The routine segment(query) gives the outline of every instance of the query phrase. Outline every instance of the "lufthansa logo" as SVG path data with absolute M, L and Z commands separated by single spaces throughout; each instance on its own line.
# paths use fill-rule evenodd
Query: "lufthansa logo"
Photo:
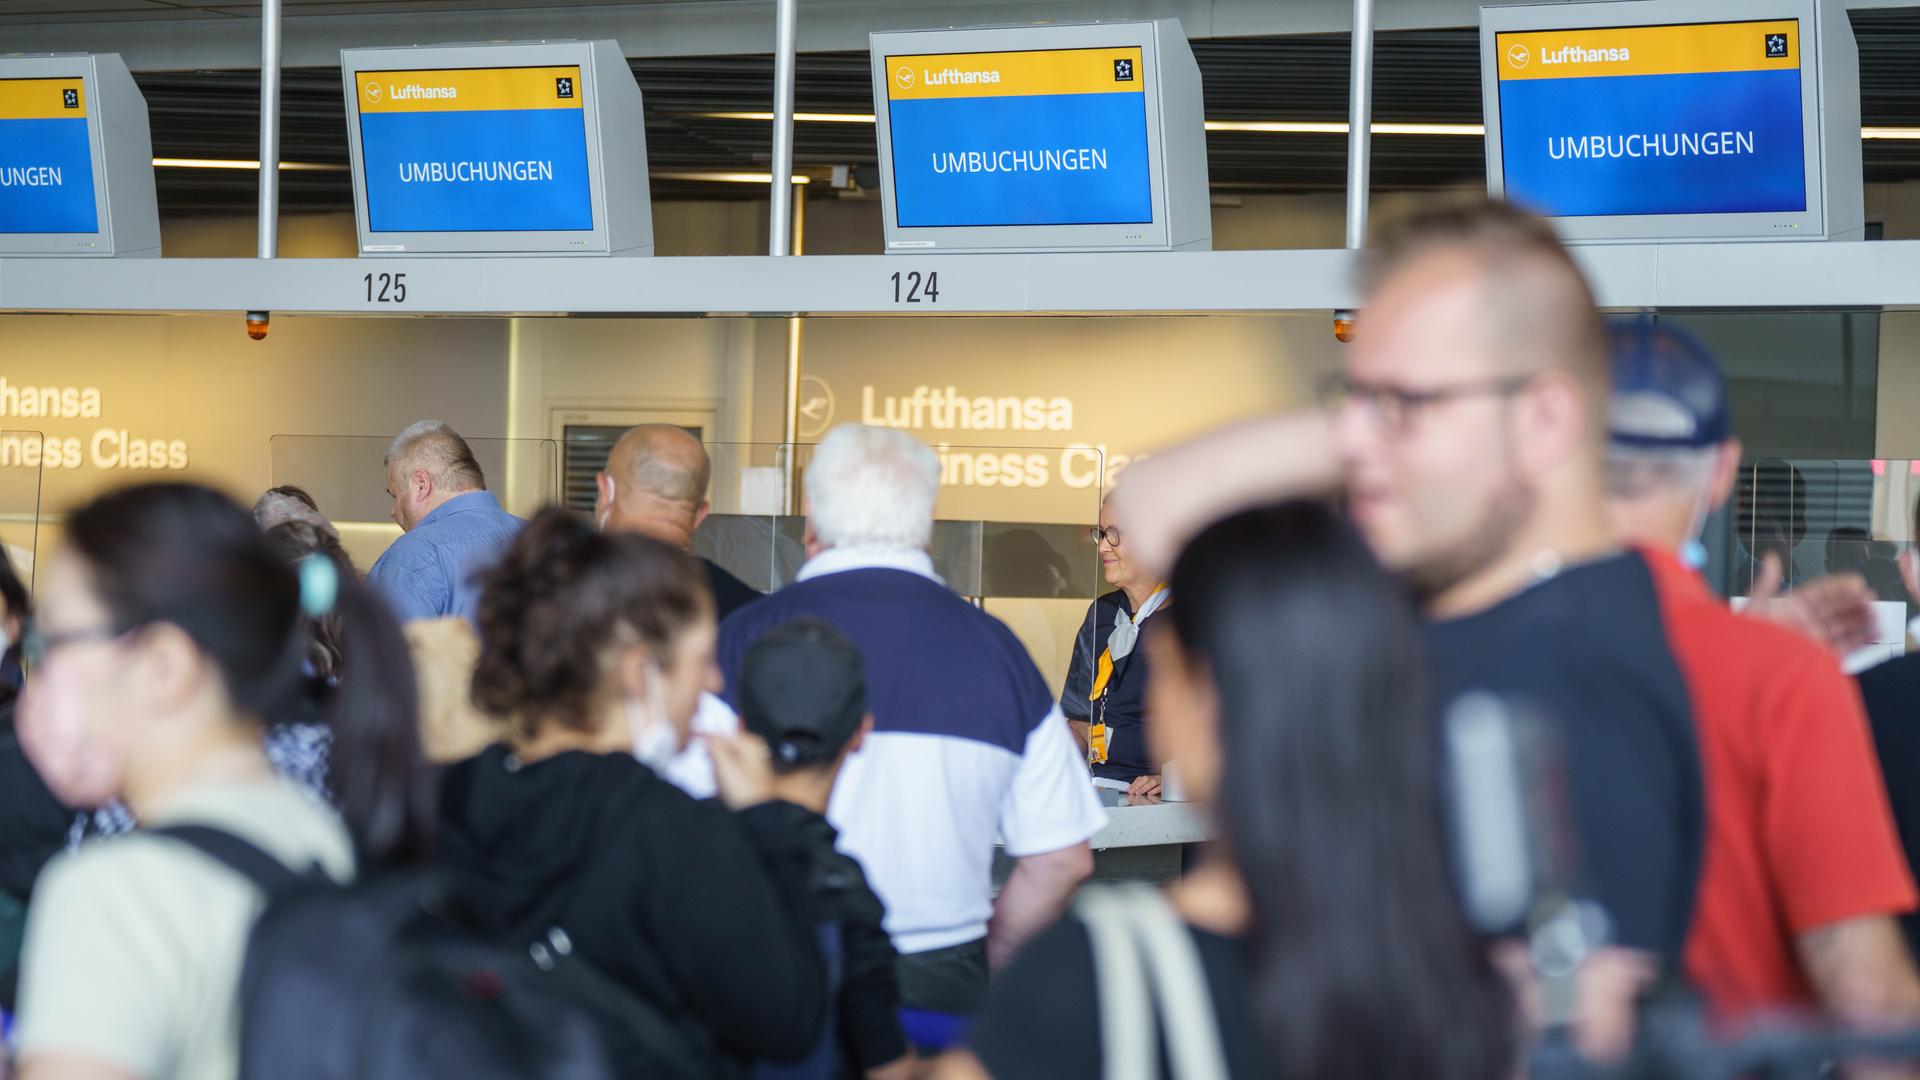
M 904 65 L 896 70 L 894 77 L 897 84 L 904 89 L 913 87 L 915 75 L 910 67 Z
M 378 83 L 374 81 L 369 81 L 364 88 L 364 92 L 368 100 L 377 102 L 381 99 L 382 93 L 381 89 Z
M 1506 55 L 1509 65 L 1517 69 L 1524 69 L 1530 61 L 1530 52 L 1524 44 L 1515 44 L 1509 48 Z

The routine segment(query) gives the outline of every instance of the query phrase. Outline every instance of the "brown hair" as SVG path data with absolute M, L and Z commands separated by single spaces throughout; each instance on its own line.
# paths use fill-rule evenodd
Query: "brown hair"
M 593 706 L 603 676 L 602 659 L 607 646 L 633 640 L 664 655 L 680 632 L 714 607 L 702 574 L 692 558 L 676 548 L 639 535 L 598 533 L 566 509 L 551 506 L 539 512 L 520 533 L 500 564 L 487 575 L 479 612 L 481 651 L 472 687 L 474 703 L 495 716 L 510 717 L 518 733 L 529 736 L 550 722 L 586 732 L 594 727 Z
M 1546 220 L 1514 205 L 1478 196 L 1441 198 L 1382 225 L 1363 262 L 1362 283 L 1369 296 L 1402 271 L 1429 256 L 1451 255 L 1468 262 L 1481 278 L 1485 327 L 1498 356 L 1517 372 L 1560 371 L 1574 378 L 1586 389 L 1597 438 L 1604 436 L 1611 380 L 1604 325 L 1585 276 Z
M 307 556 L 318 555 L 332 562 L 341 580 L 359 577 L 337 534 L 308 522 L 300 521 L 284 521 L 266 531 L 265 538 L 270 549 L 290 566 L 296 566 Z M 307 651 L 312 674 L 324 680 L 337 679 L 342 666 L 341 617 L 337 610 L 316 621 L 303 616 L 312 637 Z

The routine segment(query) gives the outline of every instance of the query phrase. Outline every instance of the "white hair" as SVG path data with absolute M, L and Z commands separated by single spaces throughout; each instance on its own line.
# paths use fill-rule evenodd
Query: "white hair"
M 384 462 L 390 468 L 397 464 L 403 469 L 423 468 L 436 483 L 454 491 L 485 490 L 484 476 L 467 442 L 445 421 L 429 419 L 415 422 L 399 433 L 389 445 Z
M 833 429 L 815 449 L 803 477 L 809 518 L 818 541 L 827 548 L 875 551 L 907 551 L 928 549 L 941 474 L 938 459 L 930 448 L 904 431 L 849 423 Z
M 337 534 L 335 528 L 326 517 L 294 496 L 270 489 L 261 496 L 253 508 L 254 517 L 260 529 L 265 532 L 285 522 L 301 522 L 309 524 L 330 534 Z

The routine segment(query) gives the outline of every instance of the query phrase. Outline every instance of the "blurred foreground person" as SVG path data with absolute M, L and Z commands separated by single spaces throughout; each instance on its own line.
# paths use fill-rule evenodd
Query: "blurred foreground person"
M 54 794 L 68 805 L 90 807 L 121 798 L 144 828 L 206 825 L 244 839 L 290 869 L 349 881 L 358 862 L 402 861 L 422 848 L 431 801 L 413 742 L 412 679 L 400 633 L 376 598 L 323 560 L 295 568 L 276 557 L 247 513 L 222 495 L 196 485 L 132 487 L 97 499 L 67 518 L 64 543 L 42 577 L 33 684 L 22 701 L 21 736 L 32 760 Z M 53 861 L 42 877 L 29 915 L 17 1039 L 23 1080 L 118 1078 L 228 1080 L 237 1069 L 238 985 L 248 933 L 266 898 L 249 880 L 174 837 L 139 832 L 88 844 Z M 339 614 L 343 679 L 331 713 L 340 814 L 273 771 L 261 738 L 267 723 L 304 708 L 309 634 L 303 621 Z
M 956 595 L 936 576 L 929 551 L 940 469 L 934 452 L 906 432 L 844 424 L 819 443 L 804 474 L 809 559 L 797 582 L 738 612 L 724 626 L 719 653 L 737 712 L 741 662 L 760 635 L 799 616 L 821 618 L 855 644 L 862 656 L 876 726 L 861 751 L 848 760 L 828 809 L 843 850 L 859 860 L 887 909 L 887 927 L 900 954 L 900 985 L 908 1034 L 921 1049 L 941 1050 L 955 1043 L 985 996 L 990 970 L 1002 967 L 1028 938 L 1058 917 L 1093 865 L 1088 841 L 1106 822 L 1085 763 L 1045 679 L 1007 626 Z M 996 896 L 993 868 L 997 843 L 1015 863 Z
M 1157 656 L 1149 734 L 1157 752 L 1180 762 L 1182 782 L 1214 820 L 1222 843 L 1166 895 L 1204 975 L 1204 988 L 1160 1007 L 1188 1009 L 1189 1027 L 1148 1006 L 1140 1021 L 1161 1026 L 1158 1042 L 1177 1055 L 1184 1040 L 1213 1043 L 1231 1078 L 1312 1077 L 1321 1080 L 1489 1080 L 1512 1075 L 1517 1033 L 1508 989 L 1461 913 L 1447 868 L 1435 764 L 1439 747 L 1418 622 L 1404 596 L 1335 513 L 1319 504 L 1297 502 L 1241 513 L 1204 531 L 1183 554 L 1171 577 L 1180 601 L 1142 643 Z M 1140 1033 L 1107 1029 L 1110 1003 L 1143 994 L 1099 947 L 1101 906 L 1083 902 L 1078 912 L 1032 942 L 997 984 L 971 1038 L 976 1061 L 950 1062 L 949 1077 L 989 1074 L 997 1080 L 1087 1080 L 1118 1074 L 1115 1058 Z M 1164 1075 L 1154 1063 L 1132 1062 L 1141 1077 Z M 1145 981 L 1171 980 L 1171 972 L 1154 966 Z
M 648 537 L 600 533 L 557 506 L 537 515 L 487 578 L 480 613 L 482 650 L 472 685 L 475 701 L 511 724 L 507 740 L 445 770 L 436 857 L 455 876 L 454 894 L 487 937 L 506 944 L 542 940 L 559 931 L 569 951 L 659 1014 L 678 1042 L 650 1049 L 681 1061 L 692 1075 L 738 1076 L 752 1060 L 798 1058 L 812 1048 L 824 1018 L 825 976 L 807 913 L 806 851 L 770 800 L 770 771 L 764 750 L 745 740 L 710 740 L 724 803 L 696 802 L 653 771 L 685 747 L 700 692 L 717 688 L 712 602 L 691 557 Z
M 1900 836 L 1910 866 L 1920 865 L 1920 653 L 1909 653 L 1861 672 L 1857 679 L 1872 728 L 1874 744 Z M 1914 604 L 1920 605 L 1920 543 L 1910 543 L 1898 558 L 1899 573 Z M 1900 921 L 1911 954 L 1920 958 L 1920 914 L 1909 913 Z M 1909 624 L 1909 636 L 1920 637 L 1920 617 Z M 1914 526 L 1920 531 L 1920 507 L 1916 507 Z
M 1708 802 L 1708 837 L 1698 905 L 1685 953 L 1685 970 L 1724 1021 L 1738 1023 L 1777 1011 L 1823 1007 L 1836 1021 L 1866 1027 L 1897 1027 L 1920 1019 L 1920 983 L 1892 916 L 1913 910 L 1916 892 L 1895 832 L 1859 696 L 1832 655 L 1797 632 L 1736 614 L 1694 573 L 1705 558 L 1697 536 L 1709 513 L 1730 499 L 1742 452 L 1733 434 L 1725 382 L 1717 361 L 1691 335 L 1638 321 L 1613 326 L 1609 333 L 1614 379 L 1608 457 L 1610 515 L 1618 536 L 1639 545 L 1658 580 L 1673 646 L 1692 687 Z
M 500 718 L 492 717 L 473 703 L 472 676 L 480 654 L 479 640 L 470 623 L 457 617 L 410 621 L 402 627 L 411 652 L 419 690 L 422 751 L 429 761 L 447 764 L 473 756 L 498 740 L 504 728 Z
M 1585 966 L 1585 1048 L 1600 1055 L 1625 1052 L 1634 995 L 1661 972 L 1677 969 L 1693 910 L 1704 837 L 1704 805 L 1690 691 L 1672 652 L 1653 573 L 1645 559 L 1620 549 L 1604 513 L 1609 368 L 1603 328 L 1586 281 L 1547 223 L 1512 207 L 1477 199 L 1435 204 L 1385 229 L 1369 255 L 1366 299 L 1344 373 L 1330 386 L 1331 431 L 1323 419 L 1259 421 L 1128 467 L 1117 496 L 1121 527 L 1143 560 L 1168 550 L 1221 506 L 1296 492 L 1304 485 L 1343 481 L 1354 520 L 1380 560 L 1408 584 L 1425 612 L 1442 702 L 1482 689 L 1525 704 L 1560 728 L 1567 765 L 1567 797 L 1583 869 L 1579 894 L 1597 906 L 1618 946 Z

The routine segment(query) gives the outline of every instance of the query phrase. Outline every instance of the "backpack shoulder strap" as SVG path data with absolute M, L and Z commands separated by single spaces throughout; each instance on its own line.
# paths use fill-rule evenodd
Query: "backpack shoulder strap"
M 1192 936 L 1159 889 L 1140 887 L 1131 895 L 1134 936 L 1144 956 L 1165 1031 L 1173 1080 L 1226 1080 L 1229 1074 L 1216 1014 L 1201 958 Z
M 225 830 L 205 825 L 182 824 L 142 830 L 145 834 L 175 840 L 195 849 L 251 882 L 271 899 L 297 890 L 308 882 L 308 876 L 295 871 L 253 843 Z
M 1096 982 L 1095 995 L 1100 1031 L 1103 1080 L 1154 1080 L 1158 1072 L 1158 1037 L 1149 977 L 1134 941 L 1127 901 L 1120 887 L 1106 886 L 1082 889 L 1074 906 L 1089 935 Z

